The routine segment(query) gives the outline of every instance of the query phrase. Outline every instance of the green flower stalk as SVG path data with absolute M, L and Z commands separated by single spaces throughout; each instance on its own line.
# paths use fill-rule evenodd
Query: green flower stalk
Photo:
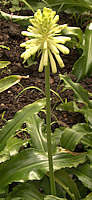
M 21 57 L 24 58 L 24 62 L 25 61 L 33 55 L 37 53 L 38 52 L 41 57 L 39 67 L 39 72 L 43 72 L 43 68 L 45 65 L 45 84 L 46 104 L 46 115 L 47 135 L 47 142 L 48 152 L 49 170 L 50 182 L 51 190 L 51 194 L 54 195 L 56 194 L 54 177 L 53 166 L 52 152 L 51 137 L 51 116 L 50 107 L 51 109 L 50 102 L 50 80 L 49 82 L 50 74 L 50 68 L 49 66 L 51 65 L 52 72 L 55 73 L 57 72 L 56 61 L 57 61 L 60 67 L 64 67 L 64 64 L 62 59 L 60 55 L 60 51 L 64 54 L 69 54 L 69 49 L 66 47 L 64 45 L 66 41 L 70 41 L 72 39 L 69 37 L 61 36 L 61 34 L 60 34 L 63 29 L 67 27 L 67 24 L 62 25 L 58 25 L 57 23 L 59 19 L 59 16 L 55 14 L 57 13 L 51 9 L 47 8 L 44 8 L 42 13 L 40 9 L 36 10 L 38 11 L 34 14 L 34 16 L 30 21 L 31 25 L 29 26 L 28 27 L 27 31 L 22 31 L 22 35 L 29 37 L 29 40 L 28 40 L 20 45 L 21 47 L 25 47 L 26 51 L 22 53 Z

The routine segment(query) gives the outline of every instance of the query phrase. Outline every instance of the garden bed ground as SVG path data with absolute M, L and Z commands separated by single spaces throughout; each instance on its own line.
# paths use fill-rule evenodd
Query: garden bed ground
M 8 22 L 4 20 L 0 19 L 0 44 L 6 46 L 10 48 L 10 51 L 9 51 L 5 49 L 0 49 L 0 60 L 7 60 L 11 62 L 11 63 L 7 68 L 7 69 L 0 70 L 0 78 L 13 74 L 18 74 L 22 76 L 23 75 L 24 76 L 29 75 L 29 78 L 21 80 L 20 84 L 18 84 L 0 94 L 0 127 L 5 124 L 6 121 L 12 118 L 17 111 L 23 108 L 23 106 L 27 105 L 33 102 L 38 99 L 44 97 L 41 93 L 34 89 L 33 90 L 31 89 L 27 90 L 17 97 L 17 96 L 22 89 L 27 87 L 30 86 L 36 86 L 40 88 L 44 91 L 45 90 L 44 85 L 45 85 L 44 76 L 44 72 L 40 73 L 38 71 L 38 64 L 32 66 L 28 68 L 24 68 L 23 61 L 20 57 L 21 53 L 23 52 L 23 48 L 20 48 L 20 43 L 21 43 L 26 40 L 25 39 L 21 34 L 22 28 L 18 25 L 14 23 L 11 22 L 13 21 Z M 64 73 L 67 72 L 72 79 L 76 80 L 74 76 L 73 76 L 71 72 L 73 65 L 77 59 L 78 59 L 79 55 L 78 51 L 75 49 L 70 49 L 70 54 L 66 56 L 62 56 L 66 67 L 61 70 L 58 66 L 58 72 L 57 74 L 53 75 L 51 72 L 50 81 L 51 85 L 51 89 L 57 91 L 64 101 L 66 97 L 68 101 L 72 99 L 73 97 L 73 92 L 68 90 L 66 92 L 62 93 L 61 89 L 63 88 L 57 90 L 59 81 L 59 78 L 58 73 Z M 58 124 L 54 125 L 55 127 L 59 124 L 63 125 L 64 126 L 70 126 L 79 122 L 83 122 L 84 120 L 83 116 L 81 114 L 77 113 L 72 113 L 55 111 L 55 108 L 52 114 L 52 119 L 55 120 L 54 114 L 56 116 L 58 120 Z M 69 26 L 78 26 L 81 24 L 76 24 L 74 17 L 70 15 L 67 15 L 61 12 L 60 17 L 60 22 L 61 24 L 68 23 Z M 92 92 L 92 77 L 91 77 L 84 79 L 81 83 L 84 88 L 85 88 L 90 92 Z M 60 101 L 53 93 L 52 95 L 52 108 L 56 103 L 57 105 Z M 85 30 L 86 25 L 90 22 L 86 19 L 82 25 L 82 30 Z M 37 61 L 39 62 L 39 58 Z M 80 23 L 80 18 L 79 21 Z

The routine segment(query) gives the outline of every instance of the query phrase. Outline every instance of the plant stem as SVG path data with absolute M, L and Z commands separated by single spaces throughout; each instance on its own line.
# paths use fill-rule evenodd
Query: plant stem
M 48 66 L 45 66 L 45 86 L 46 102 L 46 117 L 47 133 L 47 141 L 48 153 L 49 169 L 50 185 L 51 189 L 51 193 L 52 195 L 56 195 L 55 182 L 54 177 L 53 164 L 52 153 L 51 138 L 51 124 L 50 126 L 51 122 L 51 112 L 50 97 L 50 72 L 49 63 Z

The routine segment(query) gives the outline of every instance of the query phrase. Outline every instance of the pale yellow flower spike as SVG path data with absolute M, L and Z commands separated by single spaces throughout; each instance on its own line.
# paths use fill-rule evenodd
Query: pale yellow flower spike
M 44 63 L 44 54 L 43 52 L 41 58 L 40 63 L 38 71 L 39 69 L 39 72 L 41 72 L 43 71 Z
M 56 63 L 53 57 L 51 52 L 49 50 L 49 55 L 51 66 L 52 69 L 52 73 L 56 73 L 57 72 Z
M 48 64 L 48 53 L 47 48 L 44 53 L 44 66 L 47 66 Z
M 55 56 L 57 60 L 57 61 L 61 68 L 65 67 L 64 66 L 63 60 L 62 59 L 59 54 L 55 54 Z
M 64 64 L 59 52 L 61 52 L 64 54 L 69 54 L 69 50 L 68 48 L 64 46 L 65 42 L 70 41 L 71 39 L 70 37 L 64 36 L 63 36 L 60 34 L 63 29 L 67 27 L 67 24 L 60 25 L 58 24 L 57 23 L 59 19 L 59 15 L 56 15 L 56 12 L 49 8 L 44 7 L 42 13 L 40 9 L 36 10 L 38 11 L 33 15 L 35 16 L 31 19 L 30 20 L 31 25 L 29 26 L 28 27 L 27 31 L 22 31 L 22 34 L 25 36 L 29 37 L 29 40 L 25 42 L 20 45 L 21 47 L 25 47 L 26 51 L 23 53 L 22 53 L 21 57 L 24 58 L 25 61 L 34 54 L 36 54 L 39 50 L 42 55 L 41 54 L 41 58 L 39 68 L 39 72 L 41 72 L 43 71 L 43 67 L 48 65 L 49 60 L 50 61 L 52 72 L 52 73 L 56 73 L 57 71 L 56 62 L 57 61 L 60 67 L 64 67 Z M 56 57 L 56 61 L 55 60 Z

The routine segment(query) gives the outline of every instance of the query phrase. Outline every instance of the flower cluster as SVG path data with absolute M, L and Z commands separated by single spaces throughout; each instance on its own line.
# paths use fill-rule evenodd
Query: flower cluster
M 61 36 L 60 34 L 61 30 L 62 30 L 67 27 L 67 24 L 61 25 L 57 24 L 57 23 L 59 19 L 59 15 L 56 15 L 56 12 L 51 9 L 43 7 L 43 13 L 39 8 L 37 11 L 34 15 L 35 16 L 31 19 L 30 20 L 31 25 L 29 26 L 28 27 L 27 31 L 22 31 L 22 35 L 30 37 L 28 38 L 30 39 L 20 45 L 21 47 L 25 47 L 26 49 L 26 51 L 21 54 L 21 57 L 24 58 L 25 61 L 34 54 L 35 54 L 38 50 L 41 55 L 41 58 L 39 66 L 39 72 L 41 72 L 43 71 L 43 67 L 48 65 L 48 60 L 50 61 L 52 72 L 55 73 L 57 72 L 57 69 L 55 60 L 57 60 L 57 61 L 60 66 L 60 67 L 64 67 L 64 64 L 62 59 L 60 55 L 60 51 L 64 54 L 69 54 L 69 49 L 63 45 L 66 41 L 70 41 L 72 39 L 69 37 Z

